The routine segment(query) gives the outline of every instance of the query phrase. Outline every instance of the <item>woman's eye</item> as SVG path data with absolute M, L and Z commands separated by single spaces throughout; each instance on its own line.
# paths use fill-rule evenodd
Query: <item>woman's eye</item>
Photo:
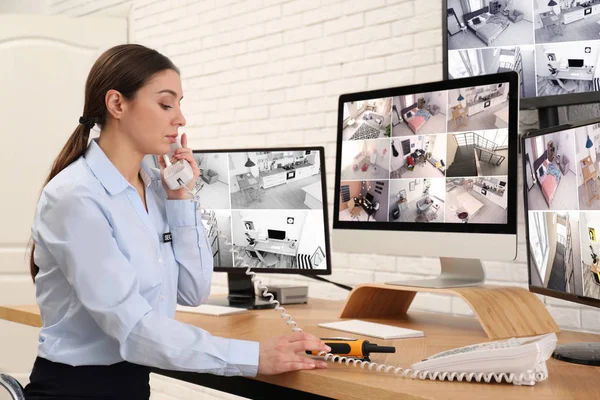
M 173 107 L 165 104 L 161 104 L 161 107 L 166 110 L 166 109 L 170 109 Z

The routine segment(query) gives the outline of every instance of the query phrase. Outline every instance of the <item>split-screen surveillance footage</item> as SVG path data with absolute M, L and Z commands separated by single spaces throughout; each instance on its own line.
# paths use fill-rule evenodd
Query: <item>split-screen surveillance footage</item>
M 452 79 L 511 71 L 517 72 L 520 77 L 520 98 L 528 98 L 597 91 L 600 87 L 600 23 L 600 5 L 596 1 L 572 0 L 488 0 L 447 0 L 447 23 L 448 77 Z
M 524 151 L 525 185 L 529 213 L 528 218 L 530 238 L 530 261 L 535 267 L 530 270 L 532 285 L 565 293 L 600 299 L 600 176 L 599 172 L 600 150 L 600 126 L 596 125 L 583 126 L 525 139 Z
M 425 223 L 460 223 L 505 224 L 507 220 L 508 136 L 508 104 L 509 82 L 426 93 L 421 93 L 345 103 L 343 108 L 342 144 L 339 221 Z
M 241 268 L 246 264 L 255 268 L 317 270 L 327 269 L 323 195 L 324 188 L 321 170 L 321 152 L 317 150 L 295 149 L 296 150 L 210 152 L 194 151 L 194 157 L 201 171 L 201 175 L 194 190 L 199 196 L 201 206 L 205 211 L 202 216 L 216 267 Z M 233 249 L 243 260 L 233 258 Z

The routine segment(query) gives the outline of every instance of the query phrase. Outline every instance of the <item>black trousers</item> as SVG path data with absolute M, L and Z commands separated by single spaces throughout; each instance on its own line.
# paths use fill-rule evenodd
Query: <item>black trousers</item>
M 150 396 L 149 376 L 150 372 L 150 367 L 123 362 L 107 366 L 72 366 L 65 364 L 53 362 L 37 356 L 30 377 L 30 382 L 24 389 L 26 400 L 73 400 L 77 399 L 92 400 L 108 399 L 113 400 L 148 400 Z

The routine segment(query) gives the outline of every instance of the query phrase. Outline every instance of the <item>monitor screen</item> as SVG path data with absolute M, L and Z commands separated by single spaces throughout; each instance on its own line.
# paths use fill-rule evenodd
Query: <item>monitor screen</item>
M 529 283 L 532 291 L 576 301 L 600 300 L 600 181 L 599 177 L 600 119 L 573 126 L 566 126 L 529 133 L 523 140 L 522 156 L 527 235 L 528 251 Z
M 284 240 L 286 237 L 286 231 L 274 230 L 269 229 L 268 232 L 268 238 L 271 239 Z
M 439 231 L 505 233 L 514 229 L 515 191 L 516 162 L 517 132 L 517 93 L 516 74 L 510 73 L 420 85 L 344 95 L 340 97 L 338 120 L 338 144 L 334 214 L 334 226 L 346 229 L 422 230 Z M 513 99 L 513 110 L 509 106 L 509 98 Z
M 594 82 L 600 77 L 600 39 L 597 18 L 588 18 L 596 12 L 590 1 L 559 1 L 551 2 L 539 0 L 499 1 L 477 1 L 443 0 L 444 62 L 444 78 L 450 79 L 512 71 L 518 72 L 520 79 L 521 108 L 532 108 L 591 102 L 597 102 L 597 86 Z
M 569 59 L 568 62 L 568 66 L 571 67 L 577 67 L 579 68 L 584 66 L 584 60 L 582 59 Z
M 245 269 L 232 257 L 232 246 L 247 263 L 264 272 L 315 274 L 331 274 L 324 161 L 323 147 L 300 147 L 233 150 L 193 150 L 194 157 L 202 173 L 195 189 L 199 195 L 201 207 L 205 210 L 202 218 L 208 237 L 208 243 L 213 254 L 215 271 L 244 273 Z M 216 238 L 217 229 L 228 239 Z

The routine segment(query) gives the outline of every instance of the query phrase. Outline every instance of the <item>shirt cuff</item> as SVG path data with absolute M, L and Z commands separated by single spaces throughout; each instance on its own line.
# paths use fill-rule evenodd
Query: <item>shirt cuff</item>
M 189 200 L 170 200 L 166 199 L 166 210 L 167 220 L 170 227 L 175 227 L 196 226 L 196 214 L 197 202 Z
M 225 374 L 225 376 L 234 376 L 238 375 L 254 377 L 258 374 L 259 351 L 259 342 L 233 339 L 230 339 L 229 352 Z

